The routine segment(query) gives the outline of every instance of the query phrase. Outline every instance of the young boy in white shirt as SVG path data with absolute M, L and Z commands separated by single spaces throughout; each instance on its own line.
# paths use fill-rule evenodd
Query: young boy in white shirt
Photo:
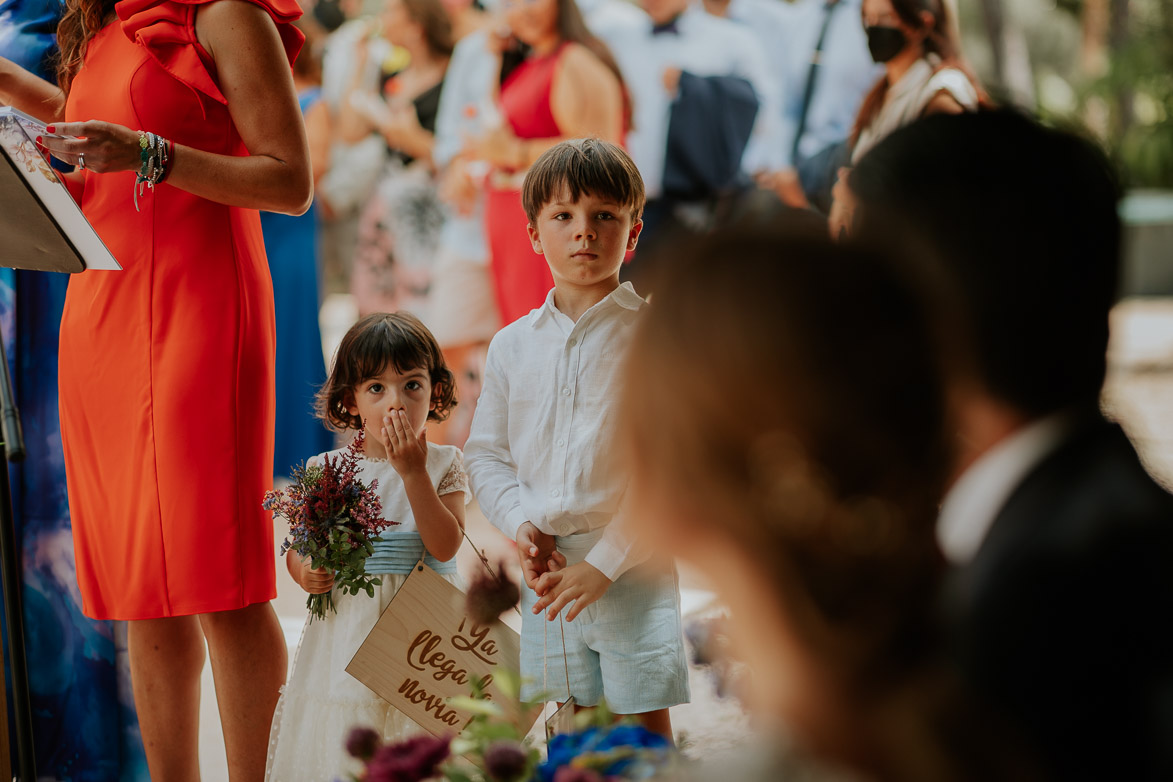
M 625 351 L 645 301 L 618 276 L 625 254 L 635 248 L 642 226 L 643 182 L 631 158 L 618 146 L 592 138 L 559 143 L 541 156 L 526 176 L 522 196 L 534 251 L 546 257 L 555 283 L 544 305 L 501 330 L 490 344 L 482 390 L 465 453 L 474 492 L 491 523 L 516 541 L 524 577 L 521 667 L 524 700 L 543 692 L 561 703 L 573 695 L 578 706 L 594 706 L 604 697 L 613 713 L 638 716 L 643 725 L 672 739 L 668 707 L 689 701 L 676 575 L 671 566 L 644 564 L 619 519 L 626 481 L 609 450 Z

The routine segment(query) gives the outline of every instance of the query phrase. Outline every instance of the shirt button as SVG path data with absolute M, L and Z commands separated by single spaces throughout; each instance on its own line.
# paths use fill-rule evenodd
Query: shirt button
M 557 445 L 560 447 L 564 447 L 566 443 L 565 439 L 561 438 L 557 440 Z
M 562 390 L 562 395 L 565 396 L 570 396 L 571 392 L 571 391 L 568 387 L 564 387 Z
M 573 347 L 577 344 L 577 340 L 574 338 L 570 338 L 567 343 L 569 347 Z
M 559 497 L 561 493 L 559 489 L 553 489 L 551 492 L 551 496 L 555 497 L 555 498 Z

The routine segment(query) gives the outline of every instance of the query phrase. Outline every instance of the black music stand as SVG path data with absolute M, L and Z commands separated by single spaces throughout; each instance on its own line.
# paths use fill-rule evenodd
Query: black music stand
M 15 521 L 9 479 L 8 462 L 21 462 L 26 457 L 19 416 L 14 400 L 6 353 L 0 334 L 0 420 L 5 459 L 0 475 L 0 574 L 2 578 L 4 614 L 8 632 L 8 655 L 11 672 L 15 727 L 17 743 L 17 773 L 13 778 L 23 782 L 36 780 L 34 747 L 21 598 L 20 558 L 15 533 Z

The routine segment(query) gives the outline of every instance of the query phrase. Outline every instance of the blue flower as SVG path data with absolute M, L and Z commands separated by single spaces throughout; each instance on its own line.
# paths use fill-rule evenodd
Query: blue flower
M 630 747 L 659 749 L 668 747 L 669 743 L 666 737 L 651 731 L 640 725 L 626 725 L 620 724 L 609 729 L 595 748 L 601 750 L 624 746 Z
M 546 762 L 539 769 L 543 782 L 552 782 L 555 770 L 562 766 L 568 765 L 572 759 L 590 750 L 597 739 L 599 733 L 598 729 L 593 727 L 579 733 L 567 734 L 557 734 L 548 744 L 548 753 Z
M 574 759 L 587 755 L 597 755 L 597 763 L 590 764 L 606 777 L 625 776 L 630 772 L 636 772 L 634 778 L 646 778 L 650 767 L 654 768 L 650 754 L 658 761 L 666 757 L 670 749 L 670 743 L 666 738 L 641 726 L 619 724 L 602 731 L 597 728 L 590 728 L 580 733 L 556 735 L 549 743 L 547 761 L 538 768 L 542 782 L 553 782 L 558 769 L 569 766 Z M 636 750 L 634 754 L 615 752 L 623 749 Z M 611 760 L 607 755 L 625 755 Z

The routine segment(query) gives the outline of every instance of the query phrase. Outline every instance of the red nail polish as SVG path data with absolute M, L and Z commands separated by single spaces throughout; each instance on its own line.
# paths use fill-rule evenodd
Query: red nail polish
M 46 127 L 46 131 L 50 133 L 55 133 L 55 127 L 51 125 Z
M 42 144 L 42 138 L 41 136 L 37 136 L 35 140 L 37 144 Z

